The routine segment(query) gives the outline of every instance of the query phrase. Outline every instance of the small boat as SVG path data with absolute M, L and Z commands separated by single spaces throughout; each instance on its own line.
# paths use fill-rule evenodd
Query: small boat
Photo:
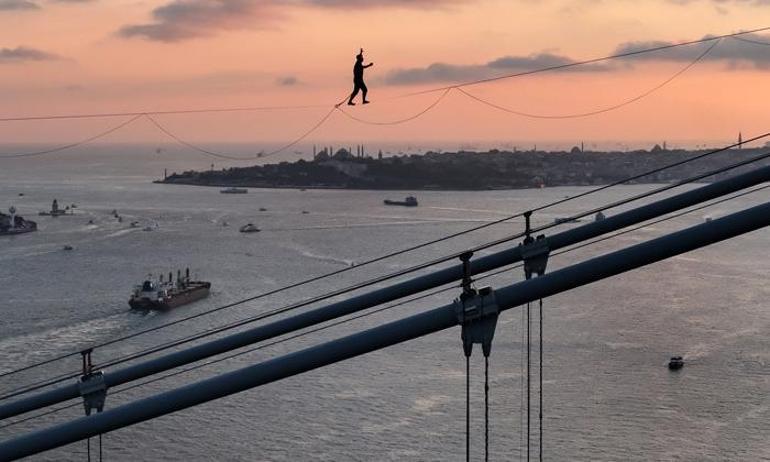
M 130 227 L 133 228 L 139 227 L 139 222 L 137 221 L 133 221 L 130 223 Z
M 267 209 L 263 207 L 260 207 L 259 210 L 261 212 L 267 211 Z
M 684 365 L 683 357 L 679 356 L 675 356 L 671 357 L 668 363 L 668 368 L 671 370 L 677 370 L 681 369 Z
M 240 233 L 251 233 L 258 232 L 261 230 L 253 224 L 249 223 L 239 228 Z
M 220 193 L 227 194 L 247 194 L 248 190 L 244 188 L 230 187 L 225 189 L 220 190 Z
M 151 226 L 145 226 L 143 229 L 143 231 L 148 232 L 152 231 L 155 229 Z
M 404 206 L 411 207 L 418 206 L 418 200 L 413 196 L 407 196 L 404 201 L 396 201 L 387 199 L 383 201 L 385 205 L 391 205 Z
M 191 281 L 188 268 L 183 278 L 179 270 L 176 281 L 172 280 L 173 273 L 169 273 L 168 281 L 164 281 L 162 276 L 155 282 L 149 277 L 141 285 L 136 285 L 128 303 L 132 309 L 147 310 L 166 310 L 190 303 L 208 296 L 210 291 L 211 283 L 206 281 Z
M 310 212 L 306 210 L 304 210 L 300 213 L 305 214 L 309 214 Z
M 64 251 L 70 251 L 74 250 L 74 247 L 70 245 L 64 245 L 63 248 Z

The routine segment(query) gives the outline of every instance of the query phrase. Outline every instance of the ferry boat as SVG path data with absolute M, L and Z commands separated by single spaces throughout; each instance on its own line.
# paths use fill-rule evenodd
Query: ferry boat
M 16 209 L 12 205 L 9 209 L 10 216 L 0 212 L 0 236 L 5 235 L 13 235 L 31 232 L 37 230 L 37 226 L 36 222 L 28 220 L 16 215 Z
M 391 205 L 404 206 L 411 207 L 418 206 L 418 200 L 413 196 L 407 196 L 404 201 L 395 201 L 387 199 L 383 201 L 385 205 Z
M 194 281 L 190 279 L 188 267 L 183 278 L 179 271 L 175 282 L 172 278 L 172 272 L 168 276 L 168 280 L 164 281 L 162 274 L 156 282 L 149 277 L 142 284 L 135 287 L 128 303 L 132 309 L 147 310 L 167 310 L 199 300 L 208 296 L 210 291 L 211 283 L 204 281 Z
M 239 228 L 240 233 L 251 233 L 258 232 L 261 230 L 253 224 L 249 223 Z
M 683 357 L 681 356 L 675 356 L 671 357 L 668 363 L 668 368 L 671 370 L 677 370 L 681 369 L 684 365 Z
M 220 190 L 220 193 L 227 194 L 247 194 L 248 190 L 244 188 L 230 187 L 225 189 Z

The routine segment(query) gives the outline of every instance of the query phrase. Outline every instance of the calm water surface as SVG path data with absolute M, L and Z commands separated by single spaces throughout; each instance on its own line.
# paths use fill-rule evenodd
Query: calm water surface
M 0 207 L 16 206 L 21 215 L 38 221 L 40 232 L 0 240 L 0 370 L 8 370 L 148 328 L 279 287 L 581 192 L 584 188 L 471 192 L 419 192 L 420 208 L 385 207 L 381 201 L 414 192 L 253 190 L 246 195 L 222 195 L 217 189 L 151 184 L 165 169 L 210 168 L 210 160 L 167 149 L 161 156 L 149 147 L 112 146 L 41 159 L 5 161 L 0 165 Z M 770 460 L 770 253 L 770 232 L 764 230 L 544 300 L 544 455 L 546 460 Z M 447 331 L 104 435 L 105 460 L 246 461 L 433 461 L 464 460 L 465 373 L 458 328 Z M 95 351 L 96 363 L 233 321 L 522 230 L 522 222 L 516 220 L 241 306 Z M 522 309 L 501 314 L 491 359 L 490 460 L 518 460 L 522 455 Z M 460 292 L 453 290 L 299 339 L 275 345 L 234 359 L 120 393 L 111 390 L 106 403 L 109 408 L 450 302 Z M 149 274 L 186 268 L 214 285 L 210 298 L 168 313 L 131 313 L 126 302 L 132 286 Z M 550 259 L 551 270 L 768 200 L 766 191 Z M 644 185 L 616 188 L 536 214 L 539 224 L 652 188 Z M 472 359 L 472 445 L 477 461 L 483 458 L 483 360 L 478 353 Z M 79 358 L 71 359 L 0 380 L 0 392 L 79 368 Z M 67 410 L 0 430 L 2 440 L 81 415 L 80 404 Z M 86 460 L 84 441 L 30 459 L 47 461 Z M 55 197 L 61 205 L 78 204 L 74 217 L 36 217 Z M 498 287 L 523 279 L 520 268 L 483 282 Z M 687 365 L 673 374 L 665 366 L 668 356 L 684 355 Z M 255 222 L 264 231 L 249 235 L 236 232 L 238 225 Z M 128 226 L 132 220 L 156 228 L 150 232 Z M 125 218 L 121 224 L 109 214 L 114 208 Z

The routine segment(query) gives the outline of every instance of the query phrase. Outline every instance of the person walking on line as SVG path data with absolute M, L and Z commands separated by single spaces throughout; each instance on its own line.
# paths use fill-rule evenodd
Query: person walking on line
M 355 105 L 353 100 L 361 90 L 362 96 L 362 104 L 368 104 L 369 102 L 366 98 L 368 90 L 364 82 L 364 69 L 373 66 L 374 63 L 370 63 L 365 65 L 363 63 L 364 57 L 362 48 L 356 58 L 356 62 L 353 69 L 354 81 L 354 89 L 350 96 L 347 105 Z

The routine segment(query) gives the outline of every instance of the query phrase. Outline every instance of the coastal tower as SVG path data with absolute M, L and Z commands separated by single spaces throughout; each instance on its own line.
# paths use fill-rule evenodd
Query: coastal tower
M 15 225 L 15 220 L 16 210 L 14 206 L 9 207 L 10 219 L 10 225 L 9 229 L 14 231 Z
M 743 133 L 739 132 L 738 137 L 738 148 L 739 150 L 742 149 L 742 145 L 743 141 L 742 138 L 742 134 Z

